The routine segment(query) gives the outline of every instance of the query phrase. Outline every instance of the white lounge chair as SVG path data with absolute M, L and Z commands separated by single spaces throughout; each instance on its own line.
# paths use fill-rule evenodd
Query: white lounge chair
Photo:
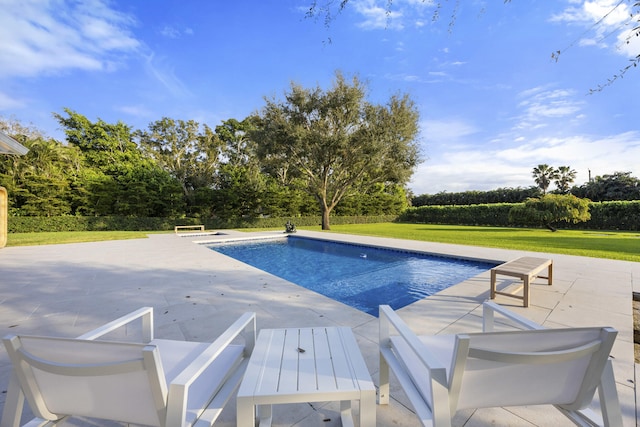
M 153 309 L 146 307 L 124 316 L 75 339 L 11 335 L 3 339 L 13 366 L 10 383 L 1 422 L 3 427 L 14 427 L 20 424 L 25 398 L 36 417 L 28 425 L 54 425 L 74 416 L 111 420 L 126 423 L 166 427 L 198 425 L 212 425 L 239 384 L 254 346 L 256 335 L 255 313 L 245 313 L 212 343 L 204 343 L 157 339 L 153 338 Z M 141 320 L 142 339 L 136 343 L 95 340 L 121 327 L 134 327 L 134 320 Z M 244 344 L 238 343 L 237 336 L 244 336 Z
M 553 404 L 576 424 L 582 426 L 622 426 L 622 419 L 611 362 L 608 357 L 618 331 L 607 327 L 552 329 L 546 329 L 491 302 L 485 302 L 484 307 L 484 332 L 452 335 L 416 336 L 389 306 L 380 306 L 380 379 L 379 404 L 389 404 L 389 368 L 391 368 L 410 401 L 423 426 L 448 427 L 458 409 Z M 492 332 L 495 312 L 504 315 L 526 330 Z M 592 402 L 597 387 L 602 416 L 587 408 Z

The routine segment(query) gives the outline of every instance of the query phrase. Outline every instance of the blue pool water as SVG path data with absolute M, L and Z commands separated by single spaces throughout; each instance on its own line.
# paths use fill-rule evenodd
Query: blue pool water
M 496 264 L 432 256 L 372 247 L 289 236 L 285 239 L 218 244 L 207 247 L 233 258 L 368 313 L 377 317 L 379 304 L 387 304 L 396 310 L 492 268 Z

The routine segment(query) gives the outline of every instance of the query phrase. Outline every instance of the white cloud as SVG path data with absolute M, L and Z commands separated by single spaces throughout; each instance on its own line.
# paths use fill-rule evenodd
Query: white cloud
M 131 17 L 110 8 L 105 0 L 91 0 L 80 2 L 74 2 L 62 0 L 0 0 L 0 41 L 0 77 L 21 76 L 32 76 L 58 72 L 71 69 L 96 70 L 111 70 L 120 60 L 119 55 L 135 51 L 141 45 L 129 31 L 135 22 Z
M 365 30 L 386 29 L 402 30 L 408 26 L 420 28 L 426 25 L 429 20 L 423 19 L 426 11 L 433 10 L 435 6 L 433 1 L 429 0 L 395 0 L 391 2 L 387 0 L 352 0 L 354 4 L 354 10 L 364 18 L 356 25 Z M 433 18 L 429 13 L 429 19 Z
M 470 143 L 466 146 L 457 145 L 420 165 L 413 177 L 410 187 L 415 194 L 434 194 L 442 191 L 453 192 L 472 190 L 490 190 L 502 187 L 528 187 L 534 185 L 531 175 L 532 168 L 538 164 L 545 163 L 555 166 L 569 166 L 577 171 L 576 186 L 587 182 L 590 172 L 592 176 L 610 174 L 617 171 L 630 171 L 637 174 L 637 160 L 640 156 L 640 131 L 635 131 L 600 137 L 595 137 L 584 135 L 576 135 L 564 138 L 552 137 L 542 137 L 527 141 L 519 141 L 504 149 L 492 146 L 478 145 L 474 146 Z
M 612 48 L 620 54 L 632 58 L 640 54 L 640 43 L 630 30 L 637 25 L 637 17 L 632 16 L 634 11 L 629 3 L 616 0 L 587 0 L 574 2 L 578 6 L 570 6 L 560 13 L 552 16 L 550 20 L 554 22 L 564 22 L 583 27 L 584 31 L 576 41 L 572 42 L 582 46 L 597 46 L 603 48 Z M 618 35 L 609 39 L 611 34 Z M 614 39 L 614 43 L 609 42 Z
M 175 96 L 186 96 L 191 94 L 185 85 L 176 75 L 173 66 L 166 61 L 165 58 L 161 57 L 156 58 L 155 54 L 152 53 L 145 58 L 145 68 L 148 74 L 157 80 L 170 92 Z
M 522 100 L 517 106 L 523 111 L 517 118 L 517 122 L 513 129 L 537 129 L 548 126 L 551 122 L 550 119 L 561 119 L 565 120 L 568 118 L 576 119 L 585 117 L 580 112 L 584 105 L 584 101 L 579 101 L 575 99 L 575 95 L 572 91 L 557 89 L 556 90 L 544 87 L 537 87 L 521 92 L 519 96 Z
M 386 6 L 375 0 L 359 0 L 355 2 L 355 11 L 363 16 L 364 20 L 359 23 L 358 27 L 369 30 L 374 29 L 383 29 L 387 28 L 392 29 L 403 29 L 405 25 L 401 24 L 402 12 L 387 10 Z
M 190 28 L 180 29 L 169 25 L 165 25 L 160 31 L 161 35 L 168 38 L 177 39 L 184 35 L 188 35 L 190 36 L 194 34 L 194 31 Z

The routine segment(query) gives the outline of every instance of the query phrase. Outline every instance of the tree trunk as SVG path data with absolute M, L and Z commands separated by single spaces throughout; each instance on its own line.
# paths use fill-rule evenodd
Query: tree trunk
M 329 220 L 330 209 L 324 204 L 322 204 L 322 230 L 330 230 L 330 218 Z

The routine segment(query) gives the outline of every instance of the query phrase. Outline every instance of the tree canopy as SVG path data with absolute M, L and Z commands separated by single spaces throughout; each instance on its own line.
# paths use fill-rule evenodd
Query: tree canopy
M 530 198 L 524 204 L 515 206 L 510 210 L 509 215 L 510 222 L 523 225 L 542 225 L 555 232 L 557 230 L 554 224 L 561 221 L 575 223 L 588 221 L 591 217 L 589 211 L 589 200 L 570 195 L 547 194 L 539 198 Z
M 266 104 L 260 113 L 261 123 L 252 134 L 257 144 L 259 156 L 278 170 L 289 171 L 288 176 L 300 177 L 304 180 L 306 189 L 318 202 L 322 216 L 322 229 L 330 229 L 329 214 L 344 197 L 369 190 L 378 183 L 397 183 L 402 185 L 407 182 L 419 160 L 419 151 L 417 143 L 419 114 L 412 100 L 406 95 L 393 95 L 385 105 L 375 105 L 365 100 L 366 87 L 356 76 L 349 82 L 341 73 L 337 73 L 333 87 L 325 91 L 318 87 L 309 89 L 293 83 L 284 100 L 266 99 Z

